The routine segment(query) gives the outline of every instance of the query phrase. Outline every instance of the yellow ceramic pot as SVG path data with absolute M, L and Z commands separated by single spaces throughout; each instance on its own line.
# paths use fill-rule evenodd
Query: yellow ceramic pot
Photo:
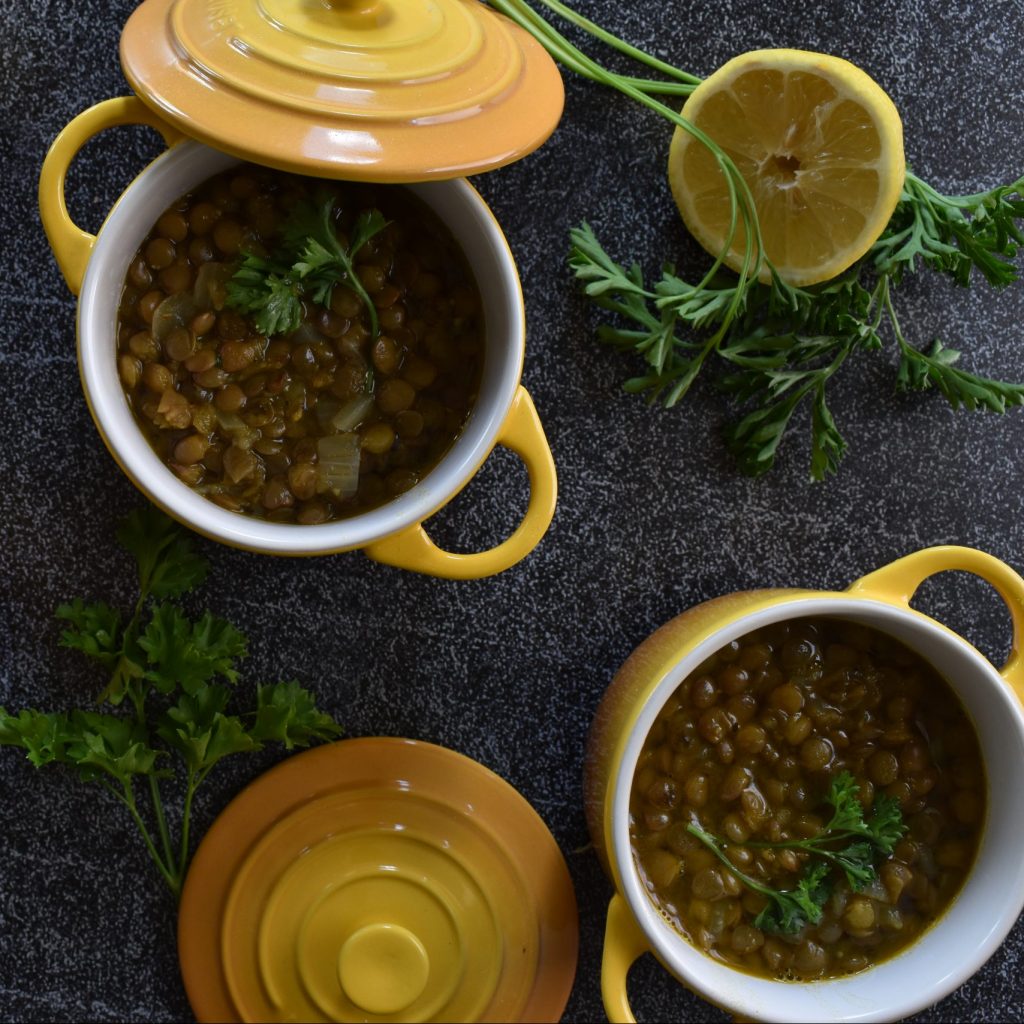
M 76 117 L 55 141 L 42 168 L 39 204 L 45 229 L 58 263 L 72 291 L 78 294 L 78 356 L 82 382 L 89 407 L 103 440 L 123 470 L 150 499 L 182 523 L 215 540 L 253 551 L 286 555 L 324 554 L 361 548 L 376 561 L 446 578 L 477 578 L 500 572 L 519 561 L 539 543 L 552 519 L 556 498 L 556 475 L 551 452 L 530 396 L 520 384 L 525 347 L 525 322 L 522 294 L 514 261 L 502 231 L 482 198 L 464 178 L 404 185 L 431 206 L 451 230 L 473 268 L 483 299 L 486 332 L 484 369 L 478 399 L 464 431 L 444 458 L 418 485 L 381 508 L 347 519 L 314 526 L 276 524 L 222 510 L 176 478 L 149 446 L 134 421 L 116 371 L 116 314 L 125 276 L 133 255 L 160 214 L 181 195 L 239 161 L 235 157 L 182 137 L 136 98 L 107 100 Z M 471 554 L 449 554 L 433 544 L 421 524 L 462 490 L 498 443 L 519 454 L 529 472 L 531 495 L 525 518 L 510 538 L 490 551 Z M 69 219 L 64 200 L 64 177 L 74 156 L 91 137 L 113 125 L 147 124 L 161 132 L 170 147 L 134 180 L 116 203 L 96 237 L 80 229 Z
M 276 0 L 145 0 L 130 17 L 121 38 L 121 65 L 139 96 L 108 100 L 78 115 L 55 140 L 41 170 L 39 200 L 44 229 L 69 288 L 78 296 L 78 355 L 85 395 L 98 429 L 121 468 L 152 501 L 186 525 L 217 541 L 270 554 L 309 555 L 360 549 L 376 561 L 447 578 L 476 578 L 502 572 L 534 549 L 552 521 L 556 498 L 556 477 L 551 452 L 530 397 L 520 384 L 525 345 L 524 309 L 518 273 L 502 231 L 482 198 L 461 175 L 501 167 L 542 144 L 558 122 L 563 102 L 562 82 L 553 62 L 531 36 L 475 0 L 327 0 L 309 5 Z M 162 465 L 135 424 L 116 374 L 116 326 L 119 299 L 130 259 L 160 214 L 183 194 L 242 159 L 312 176 L 403 184 L 430 206 L 452 232 L 468 259 L 481 290 L 486 333 L 483 375 L 478 397 L 465 429 L 443 459 L 417 486 L 380 508 L 345 520 L 311 526 L 274 524 L 224 511 L 191 490 Z M 530 500 L 524 519 L 511 537 L 488 552 L 452 555 L 433 544 L 421 525 L 467 484 L 497 444 L 520 456 L 530 475 Z M 64 201 L 64 176 L 81 146 L 107 127 L 144 124 L 158 130 L 170 148 L 141 173 L 120 197 L 96 237 L 73 224 Z
M 1024 768 L 1024 580 L 1004 563 L 985 553 L 961 547 L 938 547 L 914 553 L 860 579 L 843 592 L 779 589 L 736 593 L 706 602 L 670 621 L 639 646 L 620 669 L 601 702 L 589 736 L 585 793 L 588 822 L 594 844 L 616 888 L 608 912 L 602 970 L 602 993 L 611 1022 L 634 1021 L 625 989 L 629 965 L 647 951 L 693 991 L 745 1020 L 827 1021 L 870 1021 L 899 1019 L 935 1002 L 966 980 L 996 950 L 1024 906 L 1024 863 L 1019 852 L 1019 823 L 1024 820 L 1024 789 L 1015 783 Z M 636 870 L 629 838 L 629 796 L 640 749 L 659 711 L 688 674 L 720 647 L 760 627 L 791 618 L 824 615 L 843 617 L 893 635 L 937 667 L 959 695 L 980 736 L 989 781 L 988 814 L 977 859 L 961 893 L 940 921 L 903 953 L 863 973 L 841 979 L 806 983 L 778 982 L 748 975 L 715 961 L 685 941 L 654 908 Z M 1009 608 L 1013 624 L 1013 647 L 1007 663 L 997 670 L 966 640 L 909 605 L 924 579 L 949 569 L 972 572 L 992 584 Z

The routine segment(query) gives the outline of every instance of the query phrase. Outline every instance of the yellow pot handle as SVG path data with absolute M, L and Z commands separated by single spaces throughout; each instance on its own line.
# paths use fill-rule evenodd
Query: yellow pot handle
M 552 455 L 533 402 L 525 388 L 519 386 L 496 443 L 518 454 L 529 473 L 530 497 L 527 511 L 520 525 L 508 539 L 489 551 L 471 554 L 449 553 L 436 546 L 419 523 L 367 546 L 364 550 L 369 557 L 379 562 L 425 574 L 451 579 L 475 579 L 497 574 L 517 563 L 534 549 L 547 531 L 554 514 L 557 492 L 557 479 Z
M 941 546 L 926 549 L 904 557 L 861 578 L 851 585 L 849 592 L 871 597 L 890 603 L 908 606 L 918 588 L 929 577 L 943 571 L 958 570 L 970 572 L 980 577 L 993 586 L 1008 607 L 1013 627 L 1011 650 L 1008 659 L 999 672 L 1024 704 L 1024 658 L 1021 651 L 1024 646 L 1024 579 L 1006 564 L 993 556 L 975 549 L 955 546 Z
M 66 174 L 75 156 L 88 141 L 105 129 L 121 125 L 146 125 L 155 129 L 169 146 L 185 137 L 133 96 L 110 99 L 97 104 L 78 115 L 60 132 L 52 144 L 43 163 L 39 181 L 39 203 L 43 227 L 59 267 L 72 293 L 79 294 L 87 263 L 96 237 L 75 225 L 67 211 L 64 192 Z
M 629 969 L 636 960 L 650 949 L 646 938 L 636 922 L 622 896 L 617 893 L 611 899 L 608 910 L 602 959 L 601 984 L 603 1003 L 610 1024 L 635 1024 L 635 1019 L 628 1001 L 627 981 Z

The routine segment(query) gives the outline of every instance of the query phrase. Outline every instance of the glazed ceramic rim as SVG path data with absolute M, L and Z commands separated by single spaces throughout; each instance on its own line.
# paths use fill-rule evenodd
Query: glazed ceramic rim
M 83 281 L 78 308 L 78 357 L 84 392 L 101 437 L 125 473 L 157 505 L 206 536 L 234 546 L 276 554 L 299 555 L 341 551 L 361 547 L 423 521 L 447 503 L 474 475 L 494 446 L 520 382 L 525 346 L 525 316 L 519 279 L 507 241 L 486 203 L 465 179 L 403 185 L 428 204 L 455 235 L 474 273 L 482 294 L 487 342 L 479 395 L 463 432 L 438 465 L 415 487 L 381 507 L 350 518 L 319 525 L 276 524 L 224 510 L 183 484 L 152 450 L 132 416 L 118 376 L 116 362 L 116 323 L 118 302 L 128 267 L 143 238 L 169 204 L 213 175 L 240 163 L 238 159 L 197 142 L 186 140 L 158 157 L 138 176 L 115 203 L 97 237 Z
M 676 977 L 707 999 L 744 1019 L 800 1021 L 883 1021 L 905 1017 L 939 1001 L 972 976 L 998 948 L 1024 907 L 1024 858 L 1020 858 L 1018 823 L 1024 819 L 1024 786 L 992 784 L 994 779 L 1015 780 L 1024 770 L 1024 714 L 1006 682 L 967 641 L 919 613 L 861 597 L 791 599 L 740 617 L 693 646 L 651 692 L 633 725 L 615 774 L 612 807 L 612 848 L 621 892 L 656 954 Z M 661 708 L 686 676 L 723 645 L 770 623 L 811 615 L 838 617 L 879 629 L 902 640 L 936 666 L 959 694 L 979 733 L 986 765 L 989 805 L 979 852 L 963 889 L 941 918 L 905 951 L 856 976 L 828 981 L 797 983 L 756 978 L 715 961 L 682 938 L 654 907 L 635 870 L 628 829 L 630 788 L 643 743 Z

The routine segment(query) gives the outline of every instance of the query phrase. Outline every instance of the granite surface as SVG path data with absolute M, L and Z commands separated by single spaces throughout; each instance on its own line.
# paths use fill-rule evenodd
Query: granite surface
M 522 162 L 476 180 L 503 225 L 521 269 L 530 331 L 524 379 L 542 416 L 560 473 L 559 507 L 551 530 L 534 555 L 496 579 L 447 583 L 374 564 L 357 553 L 294 562 L 249 554 L 197 540 L 213 568 L 201 601 L 241 626 L 252 639 L 246 679 L 298 678 L 314 689 L 351 735 L 402 735 L 444 744 L 484 763 L 517 787 L 543 817 L 566 855 L 580 906 L 579 970 L 564 1019 L 603 1021 L 598 974 L 609 887 L 588 844 L 581 802 L 582 747 L 597 701 L 620 663 L 655 627 L 695 603 L 736 589 L 784 585 L 836 588 L 902 554 L 939 542 L 978 546 L 1024 570 L 1024 415 L 954 414 L 937 394 L 896 395 L 894 348 L 857 358 L 834 384 L 832 410 L 851 447 L 837 478 L 809 485 L 806 421 L 799 420 L 769 477 L 753 481 L 738 476 L 721 443 L 722 399 L 702 386 L 679 409 L 663 412 L 619 390 L 637 364 L 595 342 L 596 318 L 572 288 L 565 262 L 567 230 L 586 218 L 615 255 L 655 269 L 663 259 L 697 256 L 676 217 L 664 178 L 667 125 L 618 96 L 568 75 L 565 117 L 549 144 Z M 127 562 L 113 539 L 115 523 L 142 500 L 105 451 L 86 409 L 75 368 L 74 305 L 48 251 L 37 213 L 35 187 L 45 147 L 70 118 L 94 102 L 128 91 L 116 59 L 119 32 L 132 2 L 30 0 L 0 4 L 0 251 L 0 705 L 67 708 L 88 701 L 99 682 L 88 665 L 58 646 L 54 606 L 75 595 L 127 602 L 131 590 Z M 184 1021 L 192 1018 L 177 969 L 174 905 L 159 885 L 129 820 L 113 800 L 59 770 L 35 771 L 18 752 L 0 749 L 0 1020 Z M 738 52 L 762 46 L 796 46 L 833 52 L 858 63 L 889 91 L 903 115 L 908 156 L 918 174 L 947 191 L 974 191 L 1018 176 L 1024 129 L 1024 62 L 1018 42 L 1023 0 L 931 4 L 924 0 L 647 2 L 577 0 L 577 6 L 618 34 L 702 76 Z M 922 344 L 937 335 L 964 351 L 967 365 L 992 376 L 1024 376 L 1024 288 L 962 290 L 923 276 L 901 287 L 898 302 L 910 336 Z M 526 502 L 525 471 L 501 450 L 429 527 L 441 542 L 466 551 L 495 541 L 510 531 Z M 160 147 L 146 130 L 121 128 L 88 145 L 70 174 L 69 203 L 77 222 L 95 231 L 115 198 Z M 1024 929 L 1019 925 L 977 976 L 918 1020 L 1024 1020 Z M 1009 646 L 1009 616 L 988 585 L 950 573 L 925 585 L 915 603 L 960 631 L 1000 664 Z M 723 1020 L 646 956 L 631 974 L 630 994 L 640 1020 Z M 271 750 L 224 764 L 200 793 L 195 826 L 200 836 L 228 799 L 281 755 Z

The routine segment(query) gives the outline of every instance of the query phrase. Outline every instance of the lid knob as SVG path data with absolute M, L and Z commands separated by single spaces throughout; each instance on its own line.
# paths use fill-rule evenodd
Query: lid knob
M 350 1000 L 368 1013 L 380 1015 L 394 1014 L 406 1008 L 421 995 L 428 981 L 430 966 L 428 954 L 419 938 L 405 927 L 386 923 L 374 923 L 355 931 L 343 944 L 338 960 L 338 975 L 341 986 Z

